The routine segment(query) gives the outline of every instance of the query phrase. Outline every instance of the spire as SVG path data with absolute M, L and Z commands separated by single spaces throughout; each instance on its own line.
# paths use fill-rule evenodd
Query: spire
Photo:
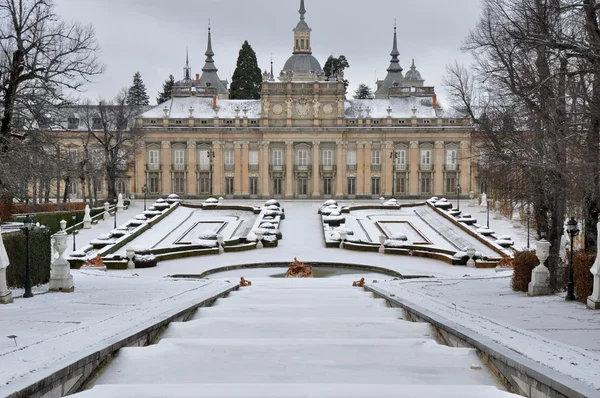
M 390 67 L 388 68 L 388 72 L 391 71 L 398 71 L 399 69 L 400 73 L 403 70 L 400 64 L 399 58 L 398 58 L 400 54 L 398 50 L 397 37 L 397 28 L 395 23 L 394 29 L 393 44 L 393 48 L 391 53 L 390 54 L 392 58 L 390 62 Z
M 271 53 L 270 67 L 271 65 L 270 77 L 270 81 L 274 81 L 273 63 L 273 61 L 272 55 Z
M 301 0 L 299 14 L 300 12 L 300 20 L 304 21 L 305 19 L 306 10 L 305 7 L 304 0 Z
M 186 63 L 184 69 L 184 79 L 186 80 L 190 80 L 191 78 L 191 69 L 189 65 L 189 52 L 187 47 L 186 50 Z
M 209 20 L 208 35 L 208 41 L 207 50 L 205 54 L 207 57 L 205 61 L 206 63 L 203 69 L 202 70 L 203 72 L 212 71 L 217 71 L 219 70 L 215 67 L 214 62 L 213 56 L 215 55 L 212 49 L 211 29 L 210 25 L 210 21 Z

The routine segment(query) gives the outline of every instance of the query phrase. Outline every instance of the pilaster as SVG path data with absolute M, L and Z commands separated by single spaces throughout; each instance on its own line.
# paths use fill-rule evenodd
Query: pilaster
M 471 184 L 471 175 L 470 158 L 471 160 L 470 151 L 470 145 L 469 141 L 461 141 L 460 145 L 459 158 L 458 164 L 460 165 L 459 175 L 461 187 L 463 192 L 470 190 Z
M 243 142 L 242 145 L 241 168 L 241 178 L 242 196 L 245 197 L 249 196 L 249 142 Z
M 343 141 L 337 141 L 336 144 L 336 184 L 335 195 L 336 199 L 342 199 L 344 196 L 343 185 L 346 169 L 344 158 L 345 146 Z
M 320 155 L 320 141 L 313 141 L 313 152 L 312 156 L 313 166 L 312 175 L 313 179 L 312 184 L 312 198 L 316 199 L 320 198 Z
M 192 196 L 196 196 L 198 191 L 197 186 L 197 177 L 196 166 L 197 160 L 196 141 L 188 141 L 187 146 L 186 163 L 187 161 L 186 183 L 187 195 Z
M 285 199 L 291 199 L 294 197 L 293 184 L 294 167 L 293 154 L 293 141 L 286 141 L 286 182 Z
M 364 195 L 364 189 L 363 191 L 364 183 L 365 164 L 364 157 L 364 142 L 357 142 L 357 147 L 356 151 L 357 155 L 356 185 L 356 197 L 360 197 Z
M 234 167 L 235 171 L 234 176 L 234 196 L 239 197 L 242 192 L 242 156 L 241 158 L 242 150 L 242 143 L 235 141 L 234 144 Z
M 436 141 L 434 145 L 434 151 L 433 155 L 434 167 L 435 174 L 434 175 L 434 187 L 433 191 L 436 196 L 444 196 L 444 166 L 445 162 L 444 143 L 443 141 Z
M 262 198 L 266 199 L 270 199 L 270 186 L 269 165 L 269 161 L 270 141 L 264 141 L 260 143 L 261 159 L 260 166 L 261 184 L 261 192 Z
M 212 150 L 214 154 L 212 169 L 212 196 L 218 197 L 223 195 L 222 182 L 223 184 L 223 169 L 224 163 L 222 146 L 220 142 L 215 141 L 212 146 Z
M 419 147 L 419 141 L 410 141 L 409 154 L 410 167 L 409 174 L 409 195 L 414 196 L 419 195 L 419 170 L 420 166 Z
M 371 158 L 372 142 L 366 141 L 364 144 L 364 169 L 363 192 L 365 196 L 372 196 L 371 189 L 371 179 L 372 175 L 371 166 Z
M 383 143 L 383 148 L 381 156 L 385 166 L 383 173 L 383 182 L 382 191 L 385 197 L 391 197 L 393 194 L 393 177 L 394 172 L 393 167 L 394 160 L 395 158 L 393 153 L 394 149 L 394 143 L 391 141 L 387 141 Z
M 169 195 L 172 190 L 172 183 L 171 160 L 171 141 L 161 141 L 161 151 L 162 177 L 162 186 L 161 188 L 164 195 Z

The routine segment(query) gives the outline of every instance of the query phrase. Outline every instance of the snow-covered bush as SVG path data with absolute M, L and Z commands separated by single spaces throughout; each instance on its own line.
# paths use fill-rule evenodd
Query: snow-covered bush
M 338 205 L 337 201 L 332 199 L 331 199 L 324 202 L 323 207 L 332 206 L 332 205 L 337 207 Z
M 157 264 L 157 260 L 156 256 L 152 254 L 150 250 L 146 248 L 134 248 L 134 254 L 133 261 L 136 268 L 146 268 L 155 267 Z
M 496 239 L 496 243 L 502 247 L 506 248 L 510 248 L 511 247 L 515 244 L 511 237 L 509 236 L 501 236 L 497 241 Z
M 386 240 L 383 245 L 387 248 L 401 248 L 407 246 L 409 243 L 407 241 L 403 240 L 399 240 L 389 239 L 390 240 Z
M 392 198 L 388 200 L 382 205 L 387 206 L 398 206 L 400 205 L 398 201 L 394 198 Z
M 127 233 L 126 231 L 118 230 L 113 230 L 110 234 L 111 238 L 118 239 L 126 235 L 127 235 Z
M 267 217 L 273 217 L 273 218 L 277 216 L 281 216 L 282 212 L 277 210 L 267 210 L 266 212 L 265 210 L 264 217 L 262 218 L 267 219 Z
M 275 211 L 280 211 L 280 206 L 272 205 L 268 205 L 270 206 L 266 206 L 267 211 L 268 210 Z
M 341 215 L 337 212 L 327 216 L 323 216 L 323 222 L 331 226 L 339 226 L 343 223 L 345 222 L 345 216 Z
M 471 214 L 465 213 L 457 220 L 460 222 L 464 223 L 468 225 L 472 225 L 476 223 L 477 221 L 476 219 L 471 216 Z
M 149 219 L 153 218 L 161 214 L 161 212 L 159 211 L 153 210 L 155 211 L 149 210 L 143 212 L 144 216 Z
M 279 202 L 276 200 L 272 199 L 267 201 L 266 201 L 264 205 L 266 207 L 272 206 L 276 206 L 278 208 L 282 207 L 281 206 Z
M 167 203 L 172 204 L 176 203 L 180 201 L 180 199 L 179 195 L 175 194 L 170 194 L 166 200 Z
M 88 243 L 94 247 L 94 248 L 99 249 L 109 245 L 111 245 L 115 243 L 115 241 L 111 239 L 111 235 L 109 234 L 102 234 L 95 239 L 89 242 L 91 243 Z
M 459 210 L 453 209 L 451 209 L 447 211 L 448 214 L 454 217 L 456 217 L 460 216 L 462 212 Z
M 154 204 L 155 211 L 157 211 L 161 212 L 169 208 L 171 206 L 167 203 L 163 203 L 165 202 L 159 203 L 158 202 Z
M 145 215 L 141 214 L 134 216 L 135 221 L 136 220 L 141 221 L 146 221 L 147 219 L 147 217 Z
M 83 251 L 75 251 L 71 253 L 70 252 L 69 256 L 75 258 L 84 258 L 88 255 Z
M 346 227 L 338 226 L 340 227 L 336 227 L 331 231 L 339 233 L 343 231 L 347 234 L 345 235 L 354 235 L 354 231 L 351 229 L 347 227 Z
M 126 225 L 133 227 L 138 227 L 144 224 L 146 224 L 141 220 L 140 220 L 135 219 L 128 221 Z
M 267 222 L 262 222 L 259 227 L 262 229 L 266 229 L 273 230 L 277 229 L 277 228 L 273 223 Z
M 486 236 L 490 236 L 494 234 L 495 232 L 492 230 L 486 227 L 482 227 L 478 229 L 477 228 L 476 232 L 482 235 Z
M 443 198 L 435 202 L 434 206 L 441 209 L 450 209 L 452 208 L 452 204 L 445 198 Z
M 165 199 L 159 198 L 156 200 L 156 203 L 166 203 Z
M 408 241 L 408 239 L 406 235 L 402 233 L 398 232 L 393 232 L 391 238 L 393 240 L 404 241 Z
M 439 199 L 439 198 L 435 196 L 427 200 L 427 202 L 434 203 L 438 201 Z
M 216 241 L 217 240 L 217 236 L 218 234 L 213 230 L 207 230 L 202 232 L 201 232 L 198 237 L 199 239 L 204 240 L 212 240 Z
M 320 211 L 322 215 L 330 215 L 335 212 L 336 213 L 340 214 L 340 209 L 338 206 L 334 205 L 330 205 L 330 206 L 323 208 Z

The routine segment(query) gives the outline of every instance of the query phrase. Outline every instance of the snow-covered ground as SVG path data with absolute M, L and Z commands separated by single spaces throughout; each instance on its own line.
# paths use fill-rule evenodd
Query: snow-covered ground
M 436 279 L 387 282 L 384 286 L 409 301 L 418 297 L 421 305 L 430 304 L 432 309 L 449 316 L 453 313 L 464 314 L 469 319 L 485 319 L 494 323 L 494 339 L 519 352 L 528 342 L 535 341 L 534 347 L 549 357 L 556 349 L 565 354 L 553 358 L 548 365 L 559 371 L 585 381 L 594 377 L 599 380 L 600 361 L 596 363 L 599 349 L 600 312 L 587 311 L 581 303 L 565 302 L 562 297 L 531 298 L 512 292 L 508 275 L 498 274 L 492 269 L 473 269 L 424 258 L 351 251 L 325 247 L 321 219 L 317 213 L 322 201 L 281 201 L 287 216 L 280 226 L 283 237 L 277 248 L 199 257 L 161 262 L 155 268 L 105 272 L 74 271 L 75 294 L 47 293 L 47 285 L 34 289 L 36 296 L 32 299 L 23 299 L 17 290 L 15 304 L 0 307 L 0 329 L 6 336 L 16 334 L 18 347 L 8 338 L 0 339 L 0 388 L 8 382 L 13 386 L 49 372 L 58 366 L 63 365 L 100 342 L 123 335 L 134 328 L 160 318 L 169 310 L 196 302 L 227 285 L 226 279 L 236 282 L 240 275 L 250 279 L 268 275 L 280 270 L 270 269 L 266 275 L 260 270 L 231 271 L 210 278 L 211 284 L 204 280 L 171 280 L 164 277 L 176 274 L 199 274 L 207 270 L 224 266 L 268 262 L 292 262 L 295 256 L 301 261 L 362 264 L 388 268 L 406 275 L 429 275 Z M 510 220 L 491 220 L 490 227 L 500 235 L 511 235 L 517 246 L 525 247 L 527 234 L 526 228 L 513 229 Z M 101 222 L 90 230 L 82 230 L 77 237 L 78 247 L 113 229 L 113 219 Z M 170 233 L 182 220 L 168 217 L 159 228 L 151 229 L 157 239 Z M 143 211 L 143 201 L 134 201 L 127 212 L 118 214 L 119 226 Z M 368 281 L 377 276 L 367 273 L 351 275 L 344 283 L 366 276 Z M 483 219 L 482 208 L 464 208 L 475 217 Z M 230 202 L 262 206 L 264 201 Z M 433 396 L 437 390 L 433 386 L 423 396 Z M 132 387 L 120 396 L 135 396 Z M 492 332 L 478 327 L 477 333 Z M 142 242 L 147 247 L 152 247 L 152 241 Z M 281 279 L 272 279 L 272 283 L 281 283 Z M 161 396 L 158 388 L 152 396 Z M 254 396 L 267 396 L 257 392 Z M 532 348 L 526 354 L 531 355 Z

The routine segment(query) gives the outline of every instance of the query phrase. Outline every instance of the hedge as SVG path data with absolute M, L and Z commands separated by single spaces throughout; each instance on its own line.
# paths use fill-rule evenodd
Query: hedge
M 539 265 L 539 260 L 533 250 L 523 250 L 525 251 L 515 252 L 514 259 L 512 262 L 514 270 L 512 280 L 512 289 L 515 291 L 527 292 L 529 283 L 531 282 L 532 270 Z
M 44 284 L 48 282 L 50 277 L 51 255 L 51 246 L 50 248 L 51 234 L 47 228 L 41 228 L 30 232 L 30 253 L 31 273 L 33 285 Z M 19 231 L 15 232 L 1 234 L 10 261 L 10 265 L 7 269 L 7 280 L 8 286 L 13 287 L 20 288 L 24 287 L 25 277 L 26 251 L 26 238 L 25 233 Z
M 82 222 L 86 212 L 82 211 L 72 212 L 66 211 L 64 212 L 38 213 L 29 215 L 33 218 L 34 223 L 40 223 L 40 225 L 47 226 L 52 235 L 60 230 L 60 221 L 64 219 L 67 223 L 67 228 Z M 105 211 L 103 208 L 96 208 L 91 210 L 89 214 L 93 217 Z M 25 217 L 23 214 L 15 217 L 13 221 L 22 222 Z M 75 221 L 72 220 L 72 216 L 74 213 L 76 217 Z
M 574 279 L 575 295 L 578 301 L 583 303 L 587 303 L 587 298 L 592 294 L 593 286 L 593 276 L 590 271 L 591 267 L 592 267 L 596 257 L 596 253 L 587 253 L 582 251 L 574 252 L 573 266 L 574 270 Z

